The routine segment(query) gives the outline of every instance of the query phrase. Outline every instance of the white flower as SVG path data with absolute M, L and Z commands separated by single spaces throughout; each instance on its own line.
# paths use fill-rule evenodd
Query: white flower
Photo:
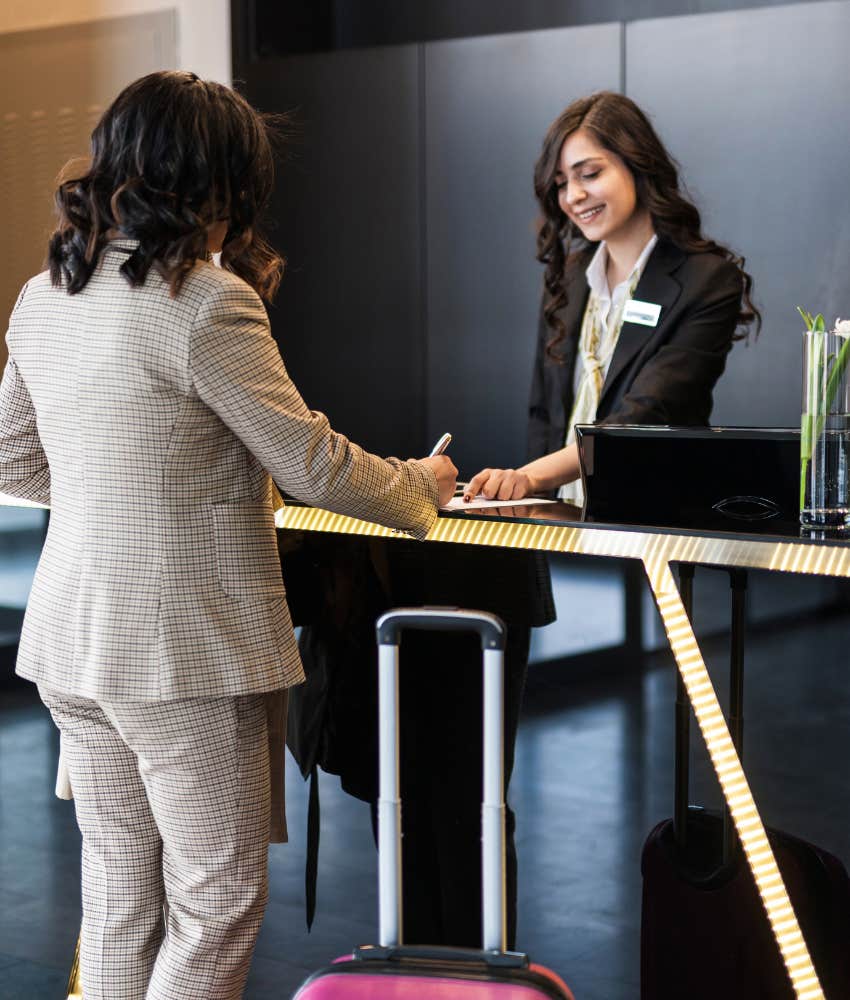
M 850 320 L 841 320 L 839 317 L 836 321 L 834 333 L 845 338 L 850 337 Z

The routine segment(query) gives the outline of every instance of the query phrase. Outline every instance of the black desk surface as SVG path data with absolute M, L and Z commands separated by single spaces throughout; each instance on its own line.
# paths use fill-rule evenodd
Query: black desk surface
M 507 523 L 564 526 L 628 531 L 645 530 L 663 534 L 691 535 L 719 539 L 757 541 L 792 542 L 845 547 L 850 545 L 850 529 L 817 531 L 802 527 L 797 521 L 791 522 L 778 518 L 744 522 L 730 519 L 724 525 L 720 515 L 702 519 L 678 520 L 672 524 L 670 518 L 659 519 L 643 518 L 638 522 L 624 518 L 609 522 L 582 518 L 582 509 L 571 504 L 560 502 L 518 507 L 500 507 L 495 501 L 492 507 L 476 508 L 466 511 L 441 511 L 440 516 L 447 518 L 478 519 Z

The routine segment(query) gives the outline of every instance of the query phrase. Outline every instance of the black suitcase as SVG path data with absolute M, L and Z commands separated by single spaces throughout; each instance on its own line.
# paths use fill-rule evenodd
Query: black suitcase
M 674 818 L 661 822 L 651 831 L 642 851 L 643 894 L 641 924 L 641 1000 L 792 1000 L 796 998 L 746 859 L 736 843 L 730 817 L 688 806 L 688 744 L 689 704 L 680 679 L 677 691 L 676 720 L 676 785 Z M 827 1000 L 850 999 L 850 880 L 842 861 L 822 849 L 781 831 L 768 830 L 769 839 Z M 730 669 L 730 730 L 740 755 L 743 729 L 743 614 L 746 577 L 742 571 L 733 572 L 733 636 Z M 689 606 L 692 568 L 682 567 L 682 601 Z

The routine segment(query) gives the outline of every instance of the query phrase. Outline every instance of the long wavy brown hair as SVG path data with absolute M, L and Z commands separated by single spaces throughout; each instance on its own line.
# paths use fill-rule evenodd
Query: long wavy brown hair
M 241 277 L 268 301 L 275 295 L 283 270 L 283 258 L 258 234 L 258 217 L 272 194 L 274 171 L 274 144 L 281 118 L 259 114 L 238 93 L 218 83 L 201 80 L 193 72 L 154 72 L 127 86 L 105 112 L 91 135 L 91 157 L 86 166 L 61 180 L 54 197 L 60 221 L 49 242 L 48 263 L 53 283 L 74 295 L 86 287 L 107 242 L 119 234 L 138 241 L 138 246 L 120 268 L 124 276 L 133 287 L 143 284 L 152 266 L 168 283 L 175 296 L 197 260 L 207 257 L 207 225 L 227 219 L 228 230 L 222 247 L 221 266 Z
M 543 216 L 537 239 L 537 259 L 545 265 L 543 314 L 553 334 L 546 351 L 553 359 L 562 360 L 558 347 L 565 337 L 565 326 L 558 314 L 567 303 L 567 264 L 585 265 L 598 244 L 588 243 L 578 232 L 579 246 L 574 250 L 575 227 L 559 206 L 557 178 L 562 147 L 566 139 L 580 128 L 592 134 L 598 143 L 621 158 L 634 178 L 638 204 L 649 209 L 655 232 L 684 251 L 715 254 L 735 264 L 742 274 L 743 288 L 738 326 L 746 328 L 755 323 L 756 337 L 761 326 L 761 315 L 751 299 L 752 278 L 745 270 L 745 259 L 702 235 L 700 213 L 681 190 L 677 165 L 665 148 L 644 112 L 629 97 L 604 90 L 569 104 L 548 129 L 534 173 L 534 188 Z M 735 334 L 735 339 L 746 339 L 747 329 Z

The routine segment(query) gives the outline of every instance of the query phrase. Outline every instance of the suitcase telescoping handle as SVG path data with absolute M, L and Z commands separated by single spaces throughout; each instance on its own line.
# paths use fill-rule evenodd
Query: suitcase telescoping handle
M 488 612 L 441 607 L 393 608 L 377 620 L 377 636 L 379 655 L 379 737 L 380 783 L 378 808 L 380 944 L 388 948 L 402 944 L 401 811 L 399 775 L 398 692 L 399 643 L 401 632 L 411 629 L 445 631 L 474 631 L 480 636 L 483 653 L 484 705 L 482 836 L 482 884 L 483 946 L 484 950 L 504 952 L 506 944 L 505 867 L 504 738 L 503 733 L 504 693 L 503 689 L 505 626 L 498 617 Z

